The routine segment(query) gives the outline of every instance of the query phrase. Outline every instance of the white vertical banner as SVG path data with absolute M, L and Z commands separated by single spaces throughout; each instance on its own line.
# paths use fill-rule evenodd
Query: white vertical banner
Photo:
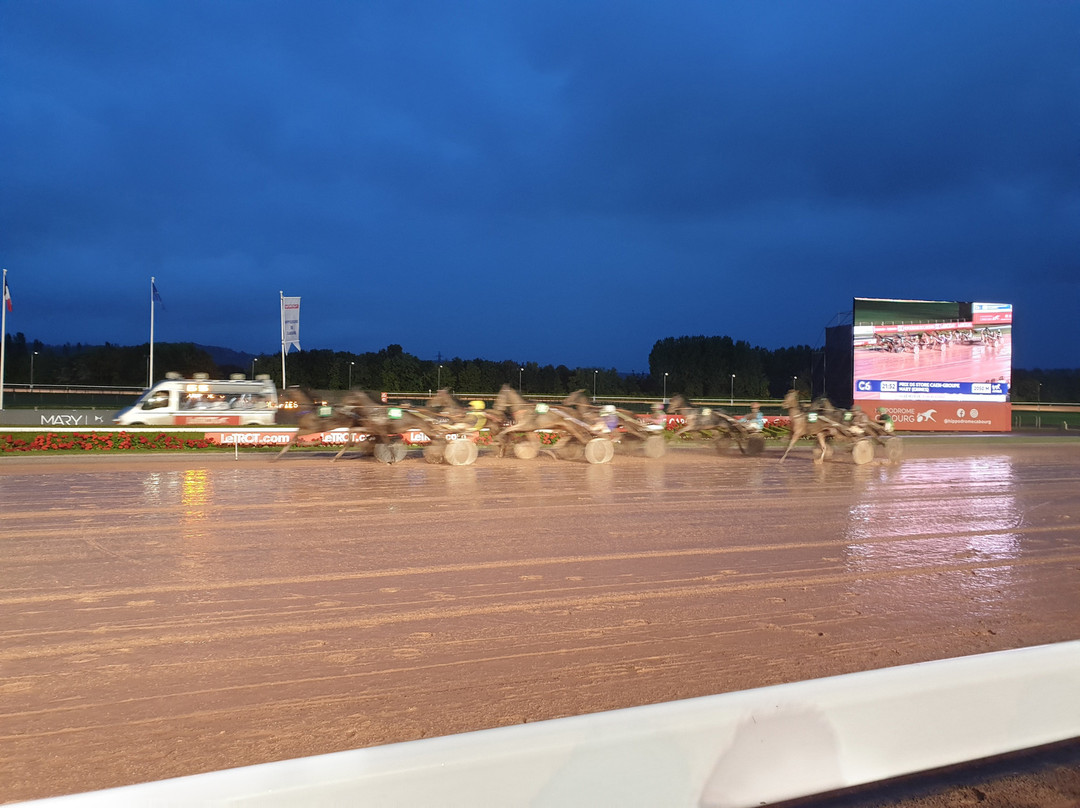
M 301 350 L 299 339 L 300 297 L 282 297 L 282 323 L 283 349 L 286 353 L 294 346 L 297 350 Z

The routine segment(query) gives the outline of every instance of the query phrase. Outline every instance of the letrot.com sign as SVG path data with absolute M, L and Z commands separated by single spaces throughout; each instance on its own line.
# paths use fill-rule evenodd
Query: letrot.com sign
M 259 446 L 283 446 L 289 443 L 295 433 L 277 431 L 241 430 L 239 431 L 209 431 L 205 433 L 206 440 L 218 445 Z M 309 445 L 341 446 L 348 444 L 360 444 L 366 441 L 374 440 L 373 436 L 362 433 L 351 433 L 345 430 L 337 430 L 300 436 L 296 439 L 298 444 Z M 423 444 L 429 442 L 429 438 L 421 431 L 413 430 L 402 434 L 402 439 L 409 444 Z

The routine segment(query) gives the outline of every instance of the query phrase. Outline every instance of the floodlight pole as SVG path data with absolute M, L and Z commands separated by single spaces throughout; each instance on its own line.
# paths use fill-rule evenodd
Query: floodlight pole
M 350 391 L 352 387 L 352 369 L 355 364 L 355 361 L 350 361 L 349 367 L 348 388 Z
M 596 389 L 597 377 L 598 371 L 594 369 L 593 397 L 594 404 L 596 400 Z
M 729 405 L 733 405 L 733 388 L 734 384 L 735 374 L 731 374 L 731 381 L 730 398 Z
M 663 388 L 663 403 L 665 407 L 667 403 L 666 389 L 668 376 L 670 373 L 666 372 L 664 373 Z

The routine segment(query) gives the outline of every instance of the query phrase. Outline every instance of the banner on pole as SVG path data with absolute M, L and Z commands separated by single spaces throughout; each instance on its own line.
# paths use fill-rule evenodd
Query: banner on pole
M 286 353 L 293 347 L 301 351 L 299 340 L 300 297 L 282 297 L 282 324 L 283 346 Z

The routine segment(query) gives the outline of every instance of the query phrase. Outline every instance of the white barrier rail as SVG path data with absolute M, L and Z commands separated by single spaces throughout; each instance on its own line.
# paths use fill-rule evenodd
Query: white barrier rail
M 609 806 L 699 806 L 709 808 L 747 808 L 869 783 L 1080 737 L 1080 641 L 903 666 L 752 690 L 285 761 L 25 803 L 36 808 L 215 806 L 278 808 L 302 806 L 549 806 L 563 808 Z

